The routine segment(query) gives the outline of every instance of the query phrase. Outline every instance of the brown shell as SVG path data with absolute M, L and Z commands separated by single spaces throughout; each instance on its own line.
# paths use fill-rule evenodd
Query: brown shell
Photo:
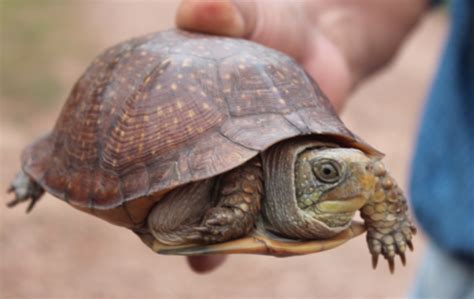
M 107 50 L 95 60 L 75 85 L 52 132 L 27 148 L 23 155 L 23 168 L 49 192 L 83 210 L 108 210 L 140 198 L 165 191 L 190 182 L 214 176 L 240 165 L 278 141 L 305 134 L 321 134 L 337 136 L 349 146 L 358 147 L 372 154 L 378 153 L 354 136 L 342 123 L 319 88 L 292 59 L 283 54 L 246 40 L 221 37 L 172 30 L 151 34 L 121 43 Z

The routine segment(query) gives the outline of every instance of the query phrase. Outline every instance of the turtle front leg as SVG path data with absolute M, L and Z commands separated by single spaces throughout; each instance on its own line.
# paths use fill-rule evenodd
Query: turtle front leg
M 7 203 L 7 206 L 11 208 L 22 202 L 30 201 L 30 202 L 26 211 L 28 213 L 32 210 L 38 200 L 40 199 L 44 192 L 44 189 L 27 175 L 22 169 L 16 176 L 12 182 L 7 192 L 9 193 L 14 192 L 16 197 L 11 201 Z
M 373 195 L 361 211 L 361 216 L 365 221 L 367 228 L 367 240 L 370 251 L 372 255 L 372 262 L 374 269 L 377 265 L 378 257 L 381 253 L 389 263 L 390 272 L 394 273 L 394 259 L 395 255 L 399 255 L 404 266 L 406 262 L 405 255 L 406 247 L 413 251 L 412 236 L 417 232 L 409 218 L 407 202 L 402 191 L 393 179 L 387 172 L 381 162 L 377 162 L 371 165 L 371 170 L 377 179 Z
M 250 233 L 255 227 L 256 221 L 260 212 L 261 201 L 263 194 L 263 175 L 262 166 L 259 158 L 255 158 L 242 166 L 231 171 L 221 176 L 219 183 L 217 205 L 207 210 L 200 226 L 194 228 L 199 234 L 194 237 L 194 240 L 201 243 L 218 243 L 241 237 Z
M 260 210 L 260 202 L 263 190 L 262 169 L 260 162 L 254 159 L 239 167 L 224 174 L 218 179 L 211 179 L 195 182 L 176 189 L 167 194 L 155 206 L 148 216 L 148 229 L 159 242 L 169 245 L 180 245 L 193 243 L 206 244 L 223 242 L 240 237 L 247 234 L 253 229 Z

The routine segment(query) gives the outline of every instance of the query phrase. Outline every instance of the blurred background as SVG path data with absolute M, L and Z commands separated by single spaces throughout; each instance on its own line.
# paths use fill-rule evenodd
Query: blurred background
M 410 287 L 424 250 L 424 237 L 422 233 L 415 237 L 415 253 L 408 253 L 408 265 L 402 268 L 398 259 L 396 273 L 391 276 L 383 260 L 376 271 L 371 269 L 370 258 L 364 237 L 360 237 L 334 250 L 312 255 L 282 259 L 270 257 L 237 255 L 231 256 L 223 267 L 207 275 L 199 275 L 190 271 L 184 258 L 158 255 L 152 252 L 131 232 L 75 210 L 63 202 L 46 195 L 30 215 L 24 213 L 25 206 L 8 211 L 4 204 L 10 197 L 3 193 L 19 167 L 19 156 L 24 147 L 52 127 L 72 85 L 96 55 L 105 48 L 130 37 L 172 27 L 177 1 L 89 0 L 1 0 L 0 51 L 1 55 L 0 106 L 0 227 L 0 298 L 7 298 L 227 298 L 252 297 L 292 298 L 305 297 L 384 298 L 405 297 Z M 386 154 L 385 162 L 401 185 L 406 189 L 407 175 L 420 111 L 435 68 L 447 27 L 447 15 L 443 10 L 430 13 L 410 38 L 390 68 L 379 74 L 357 91 L 343 113 L 342 118 L 349 128 Z

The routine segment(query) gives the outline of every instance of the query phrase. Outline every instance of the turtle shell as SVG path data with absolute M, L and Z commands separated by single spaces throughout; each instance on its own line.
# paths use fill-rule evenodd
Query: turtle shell
M 315 134 L 335 137 L 346 145 L 359 148 L 370 154 L 378 152 L 360 140 L 345 127 L 317 85 L 294 60 L 279 52 L 246 40 L 169 30 L 129 40 L 112 47 L 96 58 L 75 85 L 52 132 L 28 147 L 22 155 L 23 169 L 49 192 L 76 207 L 94 213 L 124 206 L 129 218 L 134 213 L 131 222 L 141 223 L 159 194 L 187 183 L 215 176 L 240 165 L 280 141 L 301 135 Z M 128 226 L 129 220 L 122 221 L 123 216 L 101 213 L 101 218 Z M 134 206 L 129 203 L 141 200 L 142 204 Z

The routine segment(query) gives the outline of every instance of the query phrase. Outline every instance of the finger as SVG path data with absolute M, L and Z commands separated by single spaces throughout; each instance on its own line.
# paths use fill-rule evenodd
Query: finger
M 188 263 L 192 270 L 198 273 L 207 273 L 214 270 L 218 267 L 225 261 L 226 257 L 226 255 L 210 255 L 208 256 L 195 256 L 187 257 L 187 259 Z
M 179 28 L 190 30 L 237 37 L 244 37 L 283 52 L 298 60 L 302 59 L 304 49 L 307 45 L 310 25 L 304 17 L 305 12 L 302 5 L 295 5 L 293 1 L 263 1 L 236 0 L 232 1 L 198 0 L 183 0 L 178 8 L 176 16 L 176 23 Z M 293 20 L 293 22 L 282 23 L 282 20 Z
M 189 30 L 236 37 L 243 37 L 245 33 L 244 19 L 239 11 L 230 0 L 225 1 L 193 0 L 183 0 L 178 8 L 175 20 L 177 27 Z

